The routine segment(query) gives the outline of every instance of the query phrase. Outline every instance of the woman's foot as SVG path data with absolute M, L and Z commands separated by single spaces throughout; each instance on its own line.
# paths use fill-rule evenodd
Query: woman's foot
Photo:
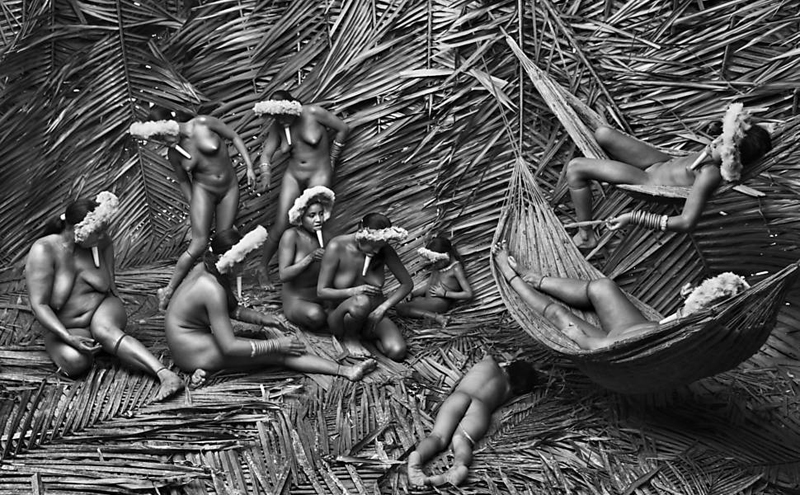
M 506 246 L 506 242 L 502 240 L 502 243 L 498 243 L 492 250 L 496 264 L 500 272 L 505 279 L 509 280 L 518 274 L 516 270 L 517 263 L 508 253 Z
M 363 346 L 358 338 L 354 336 L 346 336 L 343 340 L 343 346 L 347 351 L 349 356 L 351 356 L 357 359 L 362 358 L 367 358 L 371 357 L 371 353 Z
M 374 359 L 368 359 L 356 365 L 350 366 L 344 369 L 343 375 L 351 381 L 358 381 L 371 372 L 377 367 L 377 361 Z
M 189 389 L 192 390 L 196 389 L 202 386 L 206 383 L 208 375 L 206 371 L 202 369 L 197 369 L 192 375 L 189 380 Z
M 159 310 L 164 311 L 168 308 L 169 302 L 172 296 L 173 292 L 172 287 L 166 286 L 168 287 L 161 288 L 157 290 L 157 294 L 159 302 Z
M 443 474 L 432 476 L 428 479 L 429 484 L 433 486 L 438 486 L 446 484 L 457 486 L 464 482 L 468 476 L 468 466 L 460 465 L 451 468 Z
M 581 250 L 590 250 L 595 248 L 598 243 L 597 238 L 595 232 L 593 228 L 586 229 L 580 228 L 573 238 L 573 243 Z
M 157 372 L 157 376 L 160 381 L 160 386 L 158 392 L 153 400 L 157 402 L 164 400 L 180 392 L 185 386 L 181 377 L 175 373 L 166 368 L 162 368 Z
M 442 329 L 446 328 L 447 325 L 449 321 L 449 317 L 444 315 L 438 315 L 438 314 L 434 316 L 434 320 L 439 324 Z
M 275 291 L 275 286 L 271 280 L 268 269 L 263 269 L 257 273 L 257 280 L 260 287 L 264 290 L 269 291 Z
M 412 486 L 418 487 L 422 487 L 426 485 L 427 477 L 422 470 L 419 453 L 415 451 L 410 454 L 407 467 L 408 479 Z

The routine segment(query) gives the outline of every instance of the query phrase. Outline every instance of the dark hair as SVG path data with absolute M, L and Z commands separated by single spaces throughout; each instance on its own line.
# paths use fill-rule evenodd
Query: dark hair
M 770 133 L 759 125 L 752 125 L 746 132 L 739 145 L 740 160 L 743 166 L 747 166 L 759 160 L 772 149 L 772 143 Z
M 272 95 L 272 99 L 277 100 L 281 100 L 296 101 L 302 105 L 301 101 L 293 96 L 289 91 L 283 90 L 276 90 Z
M 442 236 L 436 236 L 427 243 L 426 248 L 432 251 L 440 253 L 447 253 L 454 259 L 461 262 L 462 260 L 458 252 L 452 244 L 450 240 Z
M 94 199 L 79 199 L 69 204 L 66 208 L 63 220 L 59 217 L 48 222 L 44 225 L 42 236 L 49 235 L 62 232 L 67 225 L 76 225 L 82 221 L 90 211 L 93 211 L 98 205 Z
M 524 360 L 515 360 L 506 366 L 506 372 L 508 376 L 509 380 L 510 389 L 513 396 L 518 396 L 533 391 L 540 381 L 540 375 L 533 362 Z
M 157 105 L 153 105 L 150 109 L 148 116 L 148 120 L 155 121 L 170 120 L 174 120 L 178 122 L 186 122 L 192 119 L 192 115 L 182 111 L 174 111 L 170 110 L 165 107 Z
M 216 267 L 217 259 L 234 245 L 241 240 L 241 236 L 235 229 L 229 229 L 216 233 L 210 243 L 212 252 L 206 251 L 203 257 L 203 262 L 207 271 L 214 276 L 217 281 L 225 290 L 228 308 L 229 313 L 238 306 L 238 302 L 231 287 L 229 279 L 218 271 Z
M 363 217 L 359 225 L 359 228 L 365 228 L 377 230 L 384 229 L 392 227 L 392 221 L 386 216 L 379 213 L 369 213 Z M 383 246 L 375 255 L 373 258 L 373 262 L 383 262 L 385 255 Z

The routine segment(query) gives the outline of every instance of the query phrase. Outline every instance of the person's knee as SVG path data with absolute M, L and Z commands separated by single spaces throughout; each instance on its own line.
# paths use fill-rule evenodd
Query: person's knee
M 590 179 L 591 161 L 588 159 L 580 157 L 571 159 L 567 165 L 566 174 L 568 185 L 574 188 L 585 187 L 587 179 Z
M 608 278 L 601 278 L 587 282 L 586 293 L 590 301 L 594 302 L 611 293 L 619 289 L 615 282 Z
M 326 325 L 327 321 L 327 315 L 323 309 L 317 307 L 310 308 L 306 316 L 307 318 L 306 326 L 313 330 L 317 330 L 321 328 Z
M 93 355 L 82 353 L 73 348 L 69 347 L 61 350 L 58 356 L 53 356 L 53 360 L 63 374 L 71 378 L 77 377 L 87 372 L 93 364 L 94 359 Z
M 190 243 L 189 247 L 187 248 L 186 252 L 192 260 L 197 260 L 205 252 L 208 247 L 208 241 L 207 236 L 200 238 L 193 238 Z
M 605 147 L 615 139 L 619 132 L 608 126 L 600 126 L 595 130 L 594 135 L 596 140 L 601 147 Z
M 543 316 L 547 319 L 552 322 L 557 322 L 564 321 L 571 313 L 564 307 L 559 304 L 549 304 L 544 310 Z
M 362 319 L 368 316 L 372 309 L 370 297 L 362 294 L 360 294 L 350 298 L 348 312 L 351 317 L 357 319 Z
M 404 340 L 400 340 L 398 341 L 394 341 L 387 343 L 383 343 L 383 353 L 388 357 L 393 360 L 398 362 L 402 361 L 405 357 L 407 353 L 407 346 Z

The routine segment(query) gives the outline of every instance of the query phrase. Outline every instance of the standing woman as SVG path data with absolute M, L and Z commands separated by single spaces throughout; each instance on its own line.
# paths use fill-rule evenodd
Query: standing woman
M 316 186 L 305 190 L 301 196 L 296 199 L 288 214 L 289 221 L 294 227 L 287 229 L 281 236 L 278 254 L 280 280 L 283 284 L 281 291 L 282 295 L 283 311 L 289 321 L 313 330 L 318 330 L 325 326 L 327 316 L 321 300 L 316 293 L 321 260 L 324 253 L 325 237 L 323 230 L 324 224 L 330 217 L 335 199 L 334 192 L 324 186 Z
M 47 225 L 43 236 L 34 242 L 27 257 L 25 272 L 31 308 L 36 319 L 45 329 L 45 349 L 60 371 L 70 377 L 81 375 L 93 365 L 93 355 L 101 349 L 120 358 L 123 363 L 145 371 L 157 377 L 162 384 L 154 400 L 163 400 L 183 389 L 183 382 L 179 376 L 168 369 L 136 339 L 124 332 L 127 316 L 115 284 L 113 244 L 106 231 L 108 223 L 116 210 L 118 203 L 117 197 L 110 192 L 101 192 L 95 200 L 78 200 L 68 206 L 61 218 Z
M 272 160 L 277 150 L 290 156 L 282 181 L 276 218 L 267 241 L 264 245 L 262 259 L 264 264 L 261 283 L 263 287 L 272 290 L 268 266 L 278 247 L 279 240 L 287 227 L 288 212 L 296 198 L 307 188 L 318 186 L 332 187 L 334 168 L 350 131 L 349 126 L 332 113 L 317 105 L 304 105 L 287 91 L 276 91 L 271 100 L 257 103 L 253 111 L 259 115 L 265 114 L 273 116 L 274 120 L 269 128 L 261 155 L 261 190 L 266 190 L 270 184 Z M 329 144 L 328 128 L 336 132 L 333 142 Z
M 224 138 L 232 141 L 246 163 L 248 185 L 255 185 L 256 177 L 251 159 L 243 141 L 237 133 L 218 118 L 207 116 L 197 116 L 185 122 L 174 121 L 170 112 L 162 108 L 154 107 L 150 114 L 150 122 L 132 124 L 130 134 L 145 139 L 154 138 L 169 144 L 168 159 L 174 169 L 179 186 L 190 207 L 191 241 L 186 251 L 180 256 L 168 285 L 158 291 L 159 309 L 166 310 L 171 296 L 198 258 L 206 250 L 213 220 L 218 232 L 232 228 L 237 213 L 239 196 L 238 180 Z

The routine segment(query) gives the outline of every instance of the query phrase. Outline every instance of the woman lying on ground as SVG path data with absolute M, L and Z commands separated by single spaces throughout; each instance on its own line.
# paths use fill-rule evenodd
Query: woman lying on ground
M 360 347 L 356 343 L 363 338 L 375 340 L 379 351 L 391 359 L 401 361 L 406 355 L 406 343 L 398 326 L 384 314 L 409 294 L 413 288 L 413 281 L 396 252 L 389 242 L 406 239 L 407 233 L 404 229 L 393 227 L 390 220 L 382 214 L 370 213 L 363 218 L 357 232 L 335 237 L 328 245 L 322 259 L 317 289 L 320 299 L 331 301 L 337 307 L 328 313 L 328 325 L 333 335 L 341 339 L 352 352 Z M 385 268 L 389 269 L 400 284 L 396 291 L 385 297 L 382 290 L 385 281 Z
M 342 366 L 332 361 L 307 353 L 303 344 L 293 335 L 268 340 L 243 338 L 234 334 L 231 319 L 261 325 L 277 325 L 273 317 L 248 308 L 239 306 L 230 286 L 230 274 L 248 252 L 260 246 L 266 236 L 265 228 L 259 227 L 243 238 L 234 230 L 220 231 L 212 242 L 213 253 L 206 252 L 203 258 L 189 273 L 176 291 L 165 317 L 166 338 L 175 363 L 186 372 L 194 373 L 192 383 L 199 386 L 204 380 L 207 373 L 225 369 L 231 370 L 281 366 L 307 373 L 318 373 L 342 376 L 354 381 L 359 380 L 376 366 L 376 362 L 370 359 L 354 366 Z
M 321 300 L 317 295 L 317 284 L 321 260 L 324 253 L 325 237 L 323 228 L 324 224 L 330 217 L 335 198 L 334 192 L 324 186 L 316 186 L 305 190 L 301 196 L 296 199 L 288 214 L 289 221 L 294 227 L 287 229 L 281 237 L 278 255 L 280 279 L 282 283 L 282 294 L 283 311 L 288 320 L 311 330 L 319 330 L 325 326 L 327 316 Z
M 473 457 L 473 450 L 477 442 L 481 440 L 489 429 L 492 413 L 503 404 L 512 398 L 532 391 L 539 381 L 538 372 L 529 361 L 515 361 L 505 366 L 501 366 L 489 355 L 473 366 L 461 380 L 452 393 L 440 406 L 431 434 L 419 443 L 415 451 L 410 454 L 408 462 L 408 479 L 413 486 L 438 486 L 446 483 L 457 485 L 466 480 Z M 452 467 L 442 474 L 427 477 L 422 469 L 425 463 L 451 445 L 454 459 Z
M 405 317 L 433 319 L 443 327 L 447 324 L 447 317 L 442 314 L 447 311 L 458 301 L 466 301 L 471 299 L 473 295 L 472 289 L 467 279 L 459 254 L 449 240 L 441 236 L 437 236 L 427 243 L 426 248 L 419 248 L 418 253 L 429 265 L 430 269 L 429 278 L 425 284 L 412 292 L 410 301 L 398 304 L 396 309 L 398 314 Z
M 723 133 L 701 151 L 684 156 L 672 156 L 652 146 L 609 127 L 601 127 L 594 133 L 598 143 L 613 159 L 574 158 L 568 165 L 566 175 L 578 223 L 592 220 L 592 195 L 591 184 L 593 180 L 615 184 L 650 185 L 692 187 L 680 216 L 658 215 L 637 210 L 609 220 L 607 224 L 613 231 L 631 224 L 638 224 L 654 230 L 686 232 L 692 231 L 698 222 L 705 204 L 722 181 L 736 181 L 740 179 L 742 169 L 758 161 L 772 148 L 770 135 L 765 129 L 750 122 L 750 114 L 736 103 L 729 106 L 723 121 Z M 575 244 L 582 249 L 593 249 L 597 243 L 594 226 L 583 224 L 574 239 Z
M 345 144 L 350 128 L 346 123 L 319 105 L 303 104 L 288 92 L 283 90 L 274 92 L 272 99 L 257 103 L 254 108 L 255 114 L 273 116 L 274 120 L 268 130 L 261 155 L 260 173 L 261 189 L 266 190 L 269 186 L 274 155 L 279 150 L 289 157 L 288 165 L 283 175 L 279 197 L 276 218 L 262 252 L 263 269 L 261 275 L 261 285 L 268 290 L 272 290 L 268 266 L 278 247 L 278 243 L 287 227 L 288 213 L 295 200 L 305 189 L 317 186 L 332 187 L 334 168 Z M 328 128 L 336 132 L 333 142 L 329 143 Z
M 61 218 L 47 225 L 43 237 L 35 241 L 27 257 L 25 272 L 31 307 L 36 320 L 46 329 L 44 338 L 46 351 L 61 372 L 70 377 L 80 376 L 92 366 L 95 353 L 101 349 L 117 357 L 125 364 L 144 371 L 158 378 L 161 385 L 155 397 L 156 402 L 183 390 L 183 381 L 178 375 L 169 370 L 136 339 L 124 332 L 127 322 L 127 316 L 115 284 L 114 255 L 112 241 L 105 230 L 118 205 L 117 197 L 110 192 L 101 192 L 95 200 L 78 200 L 68 206 Z
M 186 251 L 179 257 L 168 285 L 158 291 L 159 309 L 165 310 L 174 291 L 207 247 L 213 220 L 217 231 L 232 229 L 238 209 L 239 195 L 238 179 L 224 139 L 230 139 L 246 163 L 248 185 L 255 186 L 256 177 L 253 165 L 244 142 L 236 132 L 218 118 L 200 115 L 183 122 L 176 122 L 169 111 L 155 106 L 150 113 L 150 121 L 132 124 L 130 134 L 143 139 L 157 139 L 169 145 L 168 158 L 174 169 L 178 184 L 190 207 L 191 241 Z
M 591 350 L 606 347 L 620 340 L 643 334 L 656 329 L 660 323 L 665 323 L 674 319 L 684 317 L 736 295 L 750 287 L 741 276 L 728 272 L 706 280 L 693 290 L 685 288 L 681 293 L 690 292 L 683 307 L 674 314 L 660 321 L 649 321 L 614 282 L 606 278 L 588 280 L 547 276 L 524 270 L 508 253 L 504 242 L 492 249 L 494 259 L 501 274 L 524 302 L 584 349 Z M 573 308 L 594 311 L 600 321 L 600 327 L 592 325 L 561 305 L 551 301 L 547 295 L 557 298 Z

